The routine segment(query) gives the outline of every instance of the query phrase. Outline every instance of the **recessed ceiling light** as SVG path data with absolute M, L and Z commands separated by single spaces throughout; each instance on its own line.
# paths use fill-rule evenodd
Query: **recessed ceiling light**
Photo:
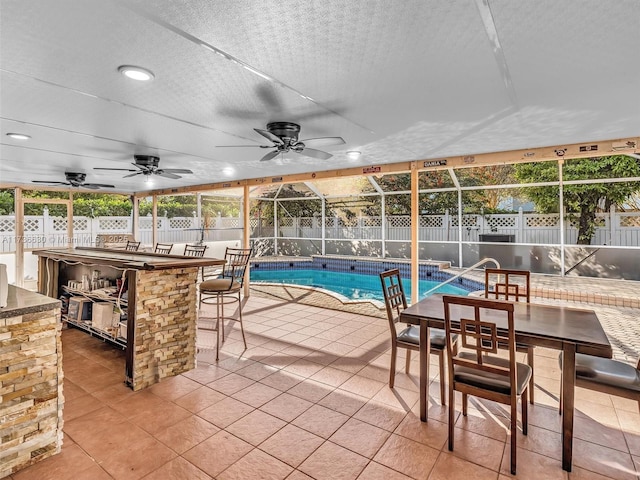
M 19 140 L 28 140 L 32 137 L 30 136 L 25 134 L 17 133 L 7 133 L 6 135 L 14 139 Z
M 347 151 L 346 153 L 348 157 L 352 159 L 356 159 L 360 157 L 361 153 L 362 152 L 358 151 L 353 150 L 351 151 Z
M 225 167 L 222 171 L 223 174 L 227 176 L 230 176 L 234 174 L 235 173 L 235 169 L 232 167 Z
M 139 81 L 149 81 L 154 79 L 154 74 L 149 70 L 140 67 L 128 65 L 123 65 L 118 67 L 118 71 L 125 76 L 131 79 Z

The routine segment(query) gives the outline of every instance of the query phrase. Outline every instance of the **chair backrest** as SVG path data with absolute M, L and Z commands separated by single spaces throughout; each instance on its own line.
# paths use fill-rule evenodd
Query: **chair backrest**
M 395 335 L 395 324 L 398 321 L 400 313 L 407 308 L 407 302 L 400 275 L 399 269 L 392 269 L 379 274 L 381 282 L 389 324 L 392 331 L 392 335 Z
M 457 365 L 480 371 L 504 376 L 512 386 L 517 384 L 516 356 L 513 303 L 502 301 L 471 297 L 443 295 L 445 319 L 445 333 L 450 372 L 454 372 L 454 366 Z M 498 353 L 498 344 L 508 346 L 509 358 L 508 367 L 485 363 L 483 356 Z M 463 354 L 457 356 L 454 351 L 453 335 L 457 334 L 460 348 L 472 350 L 476 357 Z M 507 331 L 497 329 L 496 320 L 500 317 L 507 317 Z
M 222 274 L 222 278 L 228 278 L 242 286 L 244 281 L 246 271 L 252 252 L 252 248 L 246 249 L 231 248 L 227 247 L 225 251 L 225 262 Z
M 526 270 L 487 268 L 485 271 L 485 284 L 484 297 L 512 301 L 522 301 L 530 303 L 530 272 Z
M 173 244 L 169 244 L 157 243 L 155 247 L 154 253 L 165 254 L 170 254 Z
M 125 245 L 125 250 L 130 251 L 138 251 L 139 247 L 141 242 L 129 241 L 128 239 L 126 246 Z
M 183 255 L 186 256 L 199 257 L 203 257 L 206 249 L 208 247 L 205 245 L 186 245 L 184 251 Z

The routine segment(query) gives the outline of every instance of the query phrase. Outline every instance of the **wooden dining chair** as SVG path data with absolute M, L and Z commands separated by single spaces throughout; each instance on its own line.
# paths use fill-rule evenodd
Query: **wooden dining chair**
M 592 390 L 607 394 L 635 400 L 640 412 L 640 359 L 635 367 L 627 363 L 616 360 L 577 353 L 575 361 L 576 380 L 575 386 Z M 563 400 L 563 393 L 561 389 L 560 395 L 559 414 L 562 414 Z M 563 357 L 561 352 L 559 359 L 560 367 L 562 372 L 562 361 Z
M 205 245 L 191 245 L 187 244 L 185 247 L 183 255 L 186 256 L 199 257 L 203 257 L 206 249 L 208 247 Z
M 212 322 L 199 322 L 198 328 L 202 330 L 216 331 L 216 359 L 218 361 L 220 340 L 220 332 L 222 336 L 224 342 L 224 320 L 239 322 L 245 349 L 247 345 L 243 327 L 241 293 L 243 286 L 246 272 L 253 249 L 240 249 L 227 247 L 225 253 L 225 263 L 221 274 L 217 275 L 207 276 L 206 271 L 202 270 L 203 281 L 199 285 L 199 309 L 204 304 L 216 304 L 216 317 L 212 325 L 207 325 Z M 238 319 L 231 317 L 225 317 L 224 312 L 225 305 L 238 302 Z
M 141 242 L 130 241 L 128 240 L 126 245 L 125 248 L 126 251 L 138 251 L 138 250 L 140 246 Z
M 526 270 L 487 268 L 485 270 L 485 284 L 484 297 L 489 298 L 530 303 L 530 272 Z M 534 402 L 534 347 L 526 344 L 516 343 L 516 352 L 527 353 L 527 362 L 532 371 L 529 388 L 529 400 L 532 405 Z
M 522 417 L 522 433 L 527 436 L 527 399 L 528 383 L 531 376 L 531 369 L 528 365 L 516 362 L 516 349 L 514 323 L 514 304 L 509 302 L 470 297 L 443 295 L 445 322 L 445 336 L 448 355 L 449 377 L 448 447 L 451 452 L 454 448 L 455 414 L 455 391 L 462 392 L 462 414 L 467 415 L 468 394 L 505 404 L 510 405 L 511 443 L 511 474 L 516 475 L 517 402 L 521 397 Z M 500 344 L 507 344 L 509 354 L 507 359 L 496 356 Z M 507 331 L 497 329 L 496 317 L 506 317 Z M 454 345 L 451 339 L 454 334 L 458 334 L 461 351 L 458 355 L 454 353 Z
M 419 326 L 408 325 L 399 332 L 396 327 L 401 312 L 408 306 L 400 274 L 399 269 L 392 269 L 379 274 L 383 292 L 391 336 L 391 359 L 389 383 L 390 388 L 394 387 L 397 354 L 398 348 L 406 348 L 406 363 L 405 370 L 408 375 L 410 369 L 411 351 L 419 351 Z M 439 363 L 440 383 L 441 404 L 446 406 L 445 375 L 445 367 L 444 354 L 446 346 L 443 330 L 430 328 L 430 348 L 432 353 L 438 356 Z
M 157 243 L 156 243 L 154 251 L 154 253 L 165 254 L 170 254 L 171 250 L 172 250 L 173 244 Z

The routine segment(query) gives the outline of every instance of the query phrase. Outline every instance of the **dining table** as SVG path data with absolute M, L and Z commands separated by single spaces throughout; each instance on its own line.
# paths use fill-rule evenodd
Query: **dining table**
M 562 417 L 562 466 L 565 471 L 571 472 L 572 457 L 575 387 L 575 354 L 580 353 L 608 358 L 612 358 L 612 347 L 594 310 L 558 305 L 552 305 L 518 302 L 513 302 L 514 306 L 514 329 L 517 343 L 556 349 L 563 353 L 562 372 L 562 390 L 563 394 Z M 408 324 L 419 325 L 420 343 L 420 416 L 422 421 L 428 421 L 427 395 L 429 382 L 429 377 L 430 333 L 430 328 L 444 329 L 444 306 L 442 294 L 434 294 L 410 306 L 400 314 L 400 321 Z M 473 318 L 473 308 L 459 305 L 451 305 L 450 313 L 452 322 L 457 323 L 462 318 Z M 507 331 L 507 318 L 493 314 L 488 310 L 481 310 L 481 315 L 496 323 L 498 330 Z

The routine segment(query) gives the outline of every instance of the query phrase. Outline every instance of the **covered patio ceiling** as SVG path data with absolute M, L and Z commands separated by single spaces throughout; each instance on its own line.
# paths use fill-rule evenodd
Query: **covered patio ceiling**
M 185 191 L 200 185 L 238 186 L 239 182 L 270 183 L 288 175 L 326 175 L 342 171 L 368 173 L 372 166 L 457 157 L 471 163 L 482 154 L 517 150 L 511 161 L 543 159 L 542 147 L 552 155 L 577 154 L 582 143 L 590 154 L 613 151 L 637 155 L 640 132 L 640 65 L 638 61 L 640 5 L 636 0 L 461 0 L 293 1 L 123 0 L 63 0 L 31 2 L 4 0 L 0 8 L 0 69 L 0 184 L 34 186 L 33 181 L 65 181 L 65 172 L 85 172 L 87 182 L 114 185 L 119 193 Z M 290 152 L 268 161 L 259 161 L 269 150 L 251 147 L 271 144 L 252 129 L 263 129 L 274 120 L 301 124 L 300 139 L 342 136 L 346 144 L 320 148 L 334 154 L 326 161 Z M 160 156 L 160 168 L 193 170 L 177 179 L 142 175 L 122 178 L 131 172 L 94 169 L 101 168 L 131 169 L 135 153 Z M 120 65 L 137 65 L 153 71 L 153 82 L 135 82 L 119 74 Z M 30 135 L 26 142 L 9 138 L 8 132 Z M 249 145 L 245 148 L 219 148 L 224 145 Z

